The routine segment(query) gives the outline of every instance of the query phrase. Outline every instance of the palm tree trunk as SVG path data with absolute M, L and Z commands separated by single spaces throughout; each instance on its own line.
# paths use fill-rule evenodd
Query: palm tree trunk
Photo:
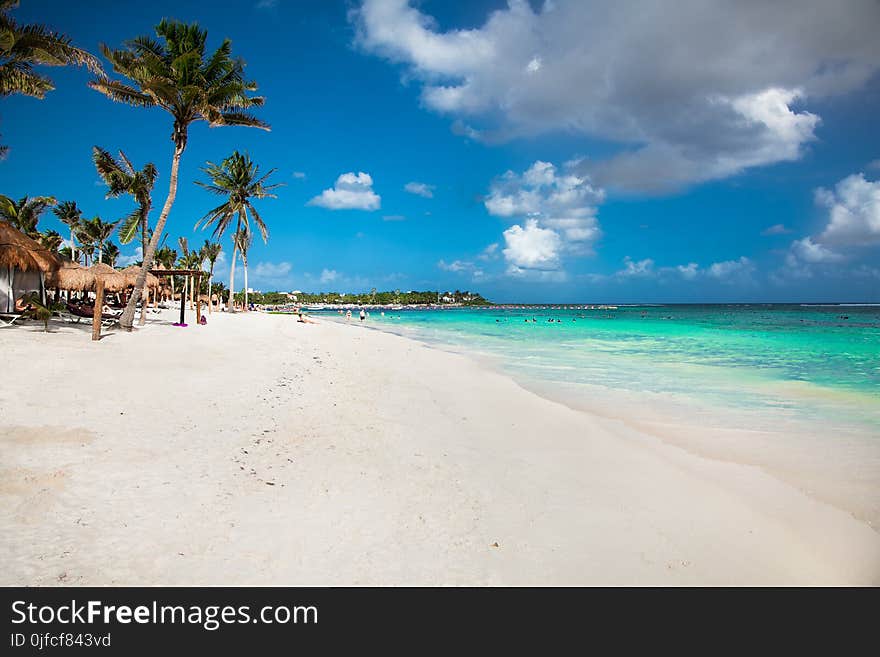
M 102 258 L 103 252 L 103 243 L 100 243 L 99 248 L 98 246 L 99 263 L 103 262 Z
M 141 270 L 138 274 L 135 287 L 126 307 L 120 319 L 120 326 L 127 331 L 132 331 L 135 307 L 141 296 L 145 286 L 147 273 L 152 266 L 154 255 L 163 232 L 166 221 L 176 196 L 180 158 L 185 148 L 186 139 L 184 133 L 175 143 L 175 150 L 173 155 L 168 194 L 156 226 L 145 253 Z
M 246 255 L 242 254 L 244 273 L 244 310 L 247 311 L 249 307 L 248 304 L 248 268 Z
M 213 263 L 209 273 L 208 296 L 208 302 L 209 300 L 208 306 L 209 314 L 213 313 L 212 312 L 213 301 L 212 300 L 212 292 L 213 270 Z
M 235 290 L 234 281 L 235 263 L 237 252 L 237 246 L 234 246 L 232 257 L 232 262 L 229 283 L 230 290 L 229 291 L 229 312 L 234 312 L 234 294 Z
M 75 263 L 77 262 L 75 244 L 74 237 L 75 239 L 74 230 L 71 225 L 71 241 L 70 239 L 71 247 L 71 260 Z
M 145 223 L 142 223 L 141 230 L 142 252 L 142 259 L 147 249 L 147 244 L 146 233 L 147 227 Z M 142 303 L 142 309 L 139 320 L 139 325 L 144 327 L 147 308 L 147 300 L 145 299 Z M 146 211 L 149 212 L 149 205 Z

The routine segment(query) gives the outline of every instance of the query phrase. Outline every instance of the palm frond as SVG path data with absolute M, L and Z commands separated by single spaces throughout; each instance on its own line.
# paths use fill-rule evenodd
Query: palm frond
M 142 207 L 136 208 L 128 215 L 120 220 L 120 225 L 118 235 L 120 243 L 125 244 L 131 243 L 137 235 L 138 229 L 141 225 L 143 216 Z
M 154 99 L 151 95 L 139 91 L 133 87 L 117 81 L 109 80 L 95 80 L 88 83 L 89 87 L 107 96 L 115 101 L 135 106 L 144 107 L 154 106 L 156 103 Z

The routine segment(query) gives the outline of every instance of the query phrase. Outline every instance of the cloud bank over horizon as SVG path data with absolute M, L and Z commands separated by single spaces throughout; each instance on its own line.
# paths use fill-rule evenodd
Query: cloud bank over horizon
M 435 19 L 404 0 L 366 0 L 350 14 L 359 48 L 404 66 L 406 77 L 420 82 L 423 106 L 453 118 L 456 133 L 490 143 L 556 132 L 577 135 L 617 145 L 617 153 L 600 160 L 583 160 L 582 166 L 600 186 L 641 191 L 660 191 L 735 175 L 753 167 L 800 159 L 805 146 L 814 140 L 821 117 L 805 109 L 810 100 L 846 93 L 859 88 L 880 69 L 880 3 L 864 0 L 830 3 L 819 0 L 789 0 L 771 3 L 746 3 L 723 0 L 686 0 L 674 3 L 647 2 L 640 5 L 634 21 L 630 3 L 553 0 L 534 10 L 526 0 L 510 0 L 507 7 L 491 12 L 479 28 L 441 30 Z

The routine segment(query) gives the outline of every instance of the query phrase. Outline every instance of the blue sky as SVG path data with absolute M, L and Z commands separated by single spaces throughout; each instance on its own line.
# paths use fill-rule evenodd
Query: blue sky
M 209 48 L 228 36 L 267 101 L 259 113 L 273 131 L 194 126 L 183 158 L 178 195 L 167 228 L 173 240 L 184 234 L 195 245 L 211 235 L 192 228 L 215 200 L 194 184 L 206 160 L 219 161 L 235 149 L 244 150 L 286 186 L 259 207 L 271 230 L 269 244 L 255 243 L 249 257 L 251 286 L 260 290 L 473 289 L 505 302 L 880 301 L 880 47 L 873 31 L 880 20 L 877 2 L 778 3 L 763 9 L 715 0 L 691 4 L 552 2 L 358 2 L 228 1 L 210 7 L 194 2 L 94 3 L 86 13 L 74 3 L 28 0 L 13 14 L 19 22 L 45 22 L 95 53 L 101 41 L 118 48 L 125 39 L 150 32 L 162 17 L 198 22 L 209 31 Z M 46 194 L 77 201 L 87 215 L 113 220 L 129 212 L 130 200 L 106 200 L 90 160 L 91 146 L 124 151 L 139 165 L 151 160 L 161 170 L 153 204 L 163 204 L 171 155 L 170 122 L 165 112 L 117 105 L 88 88 L 85 70 L 45 69 L 58 87 L 42 101 L 16 95 L 0 104 L 0 132 L 12 151 L 0 167 L 0 192 L 15 197 Z M 40 227 L 63 229 L 47 212 Z M 228 279 L 228 258 L 217 276 Z

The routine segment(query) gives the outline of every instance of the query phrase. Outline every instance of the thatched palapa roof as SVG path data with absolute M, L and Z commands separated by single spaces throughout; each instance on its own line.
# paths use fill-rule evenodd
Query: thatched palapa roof
M 78 263 L 66 260 L 61 262 L 61 267 L 56 271 L 50 273 L 47 277 L 47 287 L 65 290 L 76 290 L 80 291 L 93 289 L 95 282 L 95 275 L 87 268 Z
M 8 267 L 10 266 L 22 271 L 34 271 L 49 272 L 57 270 L 61 264 L 59 258 L 48 249 L 44 247 L 5 221 L 0 221 L 0 266 Z
M 87 269 L 95 276 L 103 278 L 105 290 L 114 292 L 122 290 L 129 286 L 127 275 L 103 263 L 96 263 Z
M 137 277 L 141 270 L 141 267 L 136 265 L 132 265 L 120 271 L 126 275 L 130 286 L 136 286 Z M 146 279 L 146 286 L 151 288 L 159 286 L 159 280 L 156 276 L 149 272 L 148 271 Z

